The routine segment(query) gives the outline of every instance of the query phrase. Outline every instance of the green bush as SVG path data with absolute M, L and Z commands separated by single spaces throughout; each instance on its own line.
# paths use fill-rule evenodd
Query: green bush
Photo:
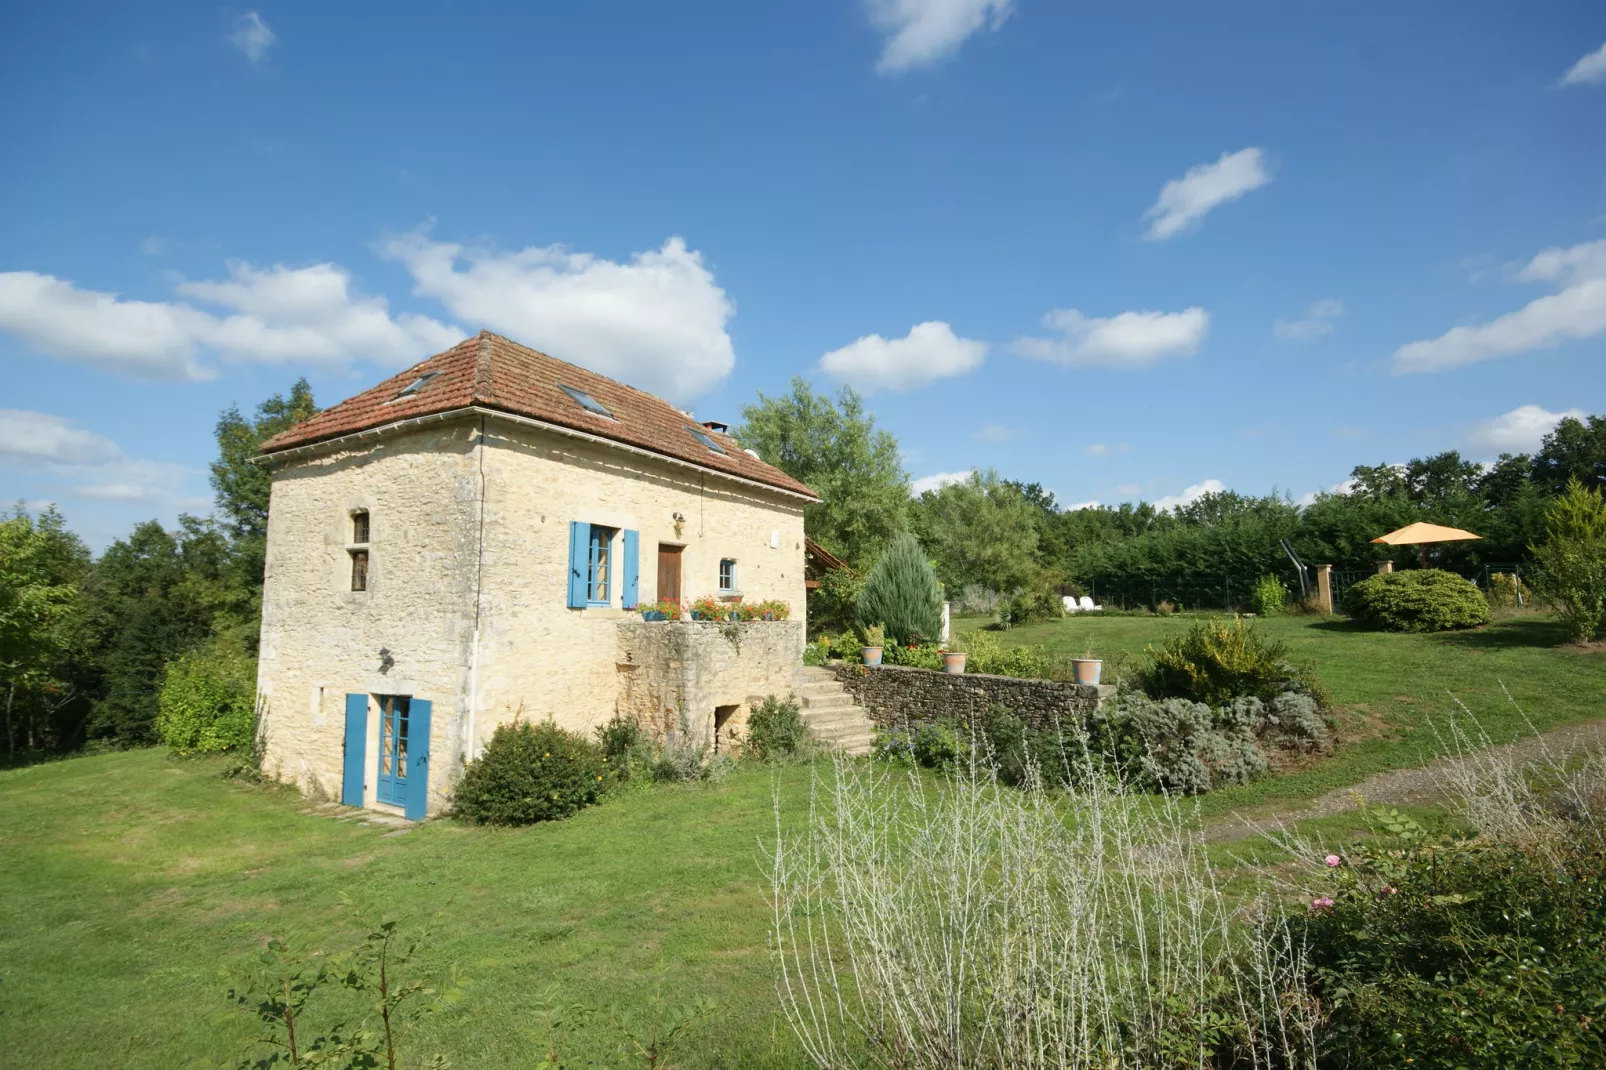
M 1253 696 L 1268 701 L 1291 689 L 1310 694 L 1325 706 L 1324 697 L 1310 670 L 1291 663 L 1285 644 L 1267 639 L 1244 620 L 1216 618 L 1195 624 L 1187 633 L 1172 637 L 1159 647 L 1149 647 L 1149 664 L 1137 671 L 1142 688 L 1153 698 L 1181 698 L 1213 705 L 1225 704 L 1240 696 Z
M 1432 632 L 1481 626 L 1490 622 L 1488 602 L 1471 582 L 1453 573 L 1436 569 L 1418 569 L 1374 575 L 1353 585 L 1344 593 L 1343 610 L 1358 621 L 1374 629 L 1399 632 Z
M 1262 616 L 1272 616 L 1280 614 L 1285 610 L 1288 599 L 1288 590 L 1280 580 L 1274 576 L 1268 575 L 1261 578 L 1255 585 L 1251 592 L 1250 602 L 1255 614 Z
M 1316 989 L 1330 1017 L 1325 1039 L 1331 1066 L 1407 1066 L 1429 1070 L 1606 1066 L 1606 894 L 1606 847 L 1595 830 L 1575 828 L 1558 836 L 1513 841 L 1485 838 L 1430 843 L 1408 818 L 1385 812 L 1383 816 L 1397 838 L 1347 851 L 1333 871 L 1333 889 L 1312 901 L 1306 930 Z
M 1586 489 L 1575 478 L 1546 511 L 1546 541 L 1541 545 L 1530 548 L 1540 572 L 1539 586 L 1545 598 L 1568 629 L 1569 635 L 1575 642 L 1585 642 L 1602 633 L 1606 623 L 1606 506 L 1598 489 Z
M 790 699 L 782 700 L 772 695 L 766 697 L 758 707 L 750 711 L 747 721 L 744 750 L 747 755 L 762 761 L 777 761 L 797 756 L 806 747 L 807 735 L 798 703 Z
M 865 625 L 881 624 L 892 641 L 898 643 L 934 638 L 940 634 L 942 593 L 940 585 L 916 538 L 904 532 L 894 538 L 868 575 L 858 599 L 858 620 Z
M 1017 593 L 1002 601 L 996 610 L 999 623 L 1005 628 L 1039 622 L 1062 619 L 1065 615 L 1063 601 L 1060 591 L 1064 577 L 1056 573 L 1049 572 L 1038 578 L 1031 588 Z
M 601 747 L 548 721 L 540 724 L 525 722 L 498 725 L 480 757 L 467 765 L 454 793 L 453 814 L 479 824 L 518 825 L 565 818 L 600 799 L 614 778 L 614 767 Z
M 1007 676 L 1029 679 L 1049 679 L 1051 674 L 1050 659 L 1036 648 L 1027 646 L 1006 646 L 993 633 L 979 630 L 965 636 L 963 642 L 953 646 L 967 652 L 966 672 Z
M 209 753 L 251 750 L 255 740 L 255 665 L 250 659 L 212 644 L 204 651 L 179 657 L 168 664 L 157 696 L 158 710 L 155 726 L 159 740 L 179 753 Z
M 858 616 L 858 599 L 864 588 L 864 579 L 856 573 L 846 568 L 828 570 L 820 578 L 820 586 L 807 593 L 807 621 L 810 631 L 816 633 L 839 633 L 851 631 L 856 627 Z
M 912 646 L 894 644 L 884 647 L 883 664 L 937 670 L 943 668 L 942 651 L 936 644 L 923 643 Z
M 1258 700 L 1251 699 L 1213 709 L 1206 704 L 1181 698 L 1153 699 L 1136 690 L 1122 688 L 1112 701 L 1111 716 L 1122 732 L 1129 732 L 1141 742 L 1136 761 L 1124 770 L 1141 790 L 1190 795 L 1203 793 L 1223 785 L 1245 783 L 1265 773 L 1270 766 L 1256 739 Z

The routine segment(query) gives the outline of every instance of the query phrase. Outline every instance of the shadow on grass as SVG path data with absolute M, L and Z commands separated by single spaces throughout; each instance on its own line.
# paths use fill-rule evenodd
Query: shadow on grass
M 1569 640 L 1566 629 L 1560 622 L 1546 618 L 1531 617 L 1500 621 L 1482 629 L 1463 632 L 1443 633 L 1435 637 L 1440 643 L 1471 649 L 1505 649 L 1519 647 L 1532 647 L 1547 648 L 1560 646 Z
M 1308 626 L 1315 631 L 1341 633 L 1348 634 L 1363 634 L 1373 631 L 1358 621 L 1343 617 L 1334 617 L 1313 622 Z

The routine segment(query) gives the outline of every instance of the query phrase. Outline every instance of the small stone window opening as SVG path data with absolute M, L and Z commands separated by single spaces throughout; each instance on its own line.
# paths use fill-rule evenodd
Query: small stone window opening
M 734 559 L 722 559 L 719 564 L 718 588 L 721 593 L 733 593 L 736 589 L 736 563 Z
M 352 542 L 359 545 L 366 544 L 370 541 L 370 513 L 366 510 L 358 510 L 352 514 Z
M 351 559 L 351 590 L 359 592 L 368 590 L 369 551 L 364 549 L 349 551 Z
M 728 705 L 716 706 L 714 712 L 714 722 L 713 745 L 715 753 L 719 753 L 721 749 L 721 736 L 725 736 L 725 742 L 728 746 L 730 733 L 727 727 L 729 722 L 739 709 L 739 705 Z

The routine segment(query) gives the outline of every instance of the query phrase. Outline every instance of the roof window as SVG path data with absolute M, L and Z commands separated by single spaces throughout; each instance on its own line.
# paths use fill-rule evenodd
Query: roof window
M 395 397 L 399 398 L 416 393 L 440 373 L 436 371 L 430 371 L 421 375 L 401 390 Z
M 726 455 L 727 451 L 718 444 L 707 432 L 700 428 L 688 427 L 685 429 L 695 438 L 713 452 L 722 455 Z
M 559 388 L 586 411 L 608 418 L 613 420 L 613 414 L 604 406 L 590 395 L 575 388 L 560 384 Z

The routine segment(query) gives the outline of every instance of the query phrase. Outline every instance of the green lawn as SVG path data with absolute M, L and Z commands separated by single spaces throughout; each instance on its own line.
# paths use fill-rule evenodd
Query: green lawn
M 1313 661 L 1320 681 L 1331 691 L 1339 719 L 1340 742 L 1336 754 L 1303 770 L 1271 777 L 1247 786 L 1213 793 L 1204 800 L 1206 813 L 1221 813 L 1271 801 L 1304 799 L 1358 781 L 1377 771 L 1423 765 L 1441 752 L 1432 724 L 1444 725 L 1459 700 L 1475 714 L 1484 732 L 1495 742 L 1508 741 L 1537 728 L 1606 717 L 1606 654 L 1567 648 L 1561 627 L 1545 616 L 1531 615 L 1505 619 L 1479 630 L 1430 636 L 1366 632 L 1346 620 L 1291 616 L 1259 619 L 1254 626 L 1286 643 L 1294 657 Z M 1003 642 L 1033 645 L 1056 654 L 1094 653 L 1118 674 L 1129 674 L 1141 662 L 1145 649 L 1191 627 L 1198 618 L 1085 615 L 1015 629 L 1000 636 Z M 980 619 L 960 619 L 955 628 L 962 634 L 987 622 Z
M 545 1050 L 535 995 L 555 984 L 563 1002 L 643 1008 L 659 984 L 671 996 L 709 995 L 721 1005 L 676 1057 L 686 1067 L 796 1067 L 805 1065 L 777 1008 L 768 958 L 760 841 L 773 835 L 773 785 L 789 822 L 802 819 L 808 803 L 809 768 L 743 769 L 722 784 L 660 787 L 622 794 L 567 821 L 515 831 L 484 830 L 439 820 L 390 838 L 377 828 L 300 813 L 308 804 L 294 794 L 224 781 L 217 761 L 174 759 L 156 749 L 69 759 L 0 773 L 0 1067 L 183 1068 L 200 1057 L 232 1062 L 252 1027 L 225 1002 L 226 971 L 249 964 L 270 935 L 307 948 L 345 949 L 355 932 L 339 904 L 343 892 L 434 932 L 422 955 L 425 973 L 455 963 L 473 982 L 465 1002 L 424 1022 L 409 1043 L 408 1070 L 441 1051 L 459 1068 L 531 1066 Z M 1336 621 L 1283 617 L 1259 624 L 1315 664 L 1339 706 L 1344 739 L 1336 755 L 1310 768 L 1205 798 L 1207 814 L 1302 799 L 1386 768 L 1422 764 L 1438 752 L 1428 721 L 1446 715 L 1458 695 L 1498 740 L 1527 730 L 1500 690 L 1503 682 L 1539 728 L 1606 715 L 1606 657 L 1556 648 L 1560 632 L 1544 618 L 1516 618 L 1475 633 L 1433 637 L 1368 634 Z M 1187 618 L 1084 617 L 1015 631 L 1004 638 L 1063 652 L 1088 648 L 1130 668 L 1148 644 L 1191 626 Z M 615 1066 L 612 1034 L 593 1022 L 564 1051 L 573 1062 Z M 1363 827 L 1353 814 L 1306 823 L 1308 832 L 1337 844 Z M 1240 859 L 1271 849 L 1252 840 L 1229 848 Z
M 338 902 L 343 891 L 435 930 L 423 954 L 428 973 L 455 962 L 473 982 L 465 1002 L 422 1023 L 411 1046 L 418 1055 L 446 1052 L 456 1068 L 531 1066 L 546 1035 L 532 1006 L 537 992 L 557 983 L 563 1000 L 644 1008 L 659 984 L 668 997 L 707 995 L 720 1003 L 719 1014 L 699 1027 L 676 1062 L 687 1067 L 800 1066 L 789 1028 L 778 1018 L 765 942 L 766 912 L 757 838 L 773 834 L 771 774 L 746 768 L 721 784 L 659 787 L 616 797 L 567 821 L 515 831 L 478 829 L 440 820 L 388 839 L 376 828 L 296 812 L 308 804 L 293 794 L 223 781 L 216 762 L 173 759 L 153 749 L 60 761 L 0 774 L 0 1067 L 182 1068 L 198 1057 L 232 1061 L 251 1030 L 243 1016 L 226 1011 L 224 969 L 249 963 L 269 935 L 331 950 L 349 948 L 353 931 Z M 606 1058 L 612 1036 L 597 1023 L 582 1031 L 571 1051 L 607 1065 L 634 1065 Z M 808 769 L 790 768 L 781 773 L 781 792 L 799 818 L 806 806 Z

